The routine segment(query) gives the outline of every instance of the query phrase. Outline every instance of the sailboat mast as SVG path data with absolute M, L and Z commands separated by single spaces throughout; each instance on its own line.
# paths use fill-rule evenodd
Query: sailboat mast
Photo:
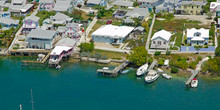
M 33 97 L 32 88 L 31 90 L 31 100 L 32 106 L 32 110 L 34 110 L 34 104 Z
M 22 110 L 22 104 L 20 104 L 20 110 Z

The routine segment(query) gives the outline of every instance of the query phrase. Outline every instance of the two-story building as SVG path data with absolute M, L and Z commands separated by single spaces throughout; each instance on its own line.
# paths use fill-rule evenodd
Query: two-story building
M 56 3 L 53 9 L 55 12 L 69 12 L 70 13 L 73 9 L 73 1 L 71 0 L 56 0 Z
M 0 25 L 2 25 L 3 29 L 3 30 L 7 30 L 12 27 L 16 28 L 16 26 L 17 28 L 19 24 L 19 20 L 15 20 L 11 18 L 6 18 L 2 17 L 1 19 L 0 17 Z
M 87 6 L 91 7 L 96 5 L 105 6 L 107 5 L 107 1 L 105 0 L 88 0 L 87 2 Z
M 22 29 L 22 33 L 25 34 L 29 33 L 32 29 L 36 29 L 37 28 L 39 24 L 39 20 L 40 18 L 36 16 L 32 16 L 34 15 L 26 17 L 23 21 Z
M 59 12 L 60 13 L 55 14 L 57 15 L 51 16 L 50 15 L 50 19 L 52 23 L 53 24 L 66 24 L 72 21 L 73 18 L 71 18 L 68 16 L 64 14 Z
M 71 38 L 76 39 L 74 38 L 79 38 L 80 36 L 80 29 L 81 25 L 77 23 L 68 23 L 65 28 L 66 29 L 65 34 L 66 35 L 70 37 Z
M 11 17 L 11 13 L 8 11 L 0 11 L 0 18 L 3 17 L 11 18 L 9 17 Z
M 135 2 L 125 1 L 124 1 L 119 0 L 115 1 L 111 4 L 115 7 L 113 8 L 118 8 L 123 9 L 123 8 L 127 9 L 129 7 L 133 7 L 133 3 Z
M 208 45 L 209 35 L 209 30 L 207 29 L 203 29 L 205 28 L 197 29 L 193 28 L 191 29 L 187 29 L 187 35 L 186 33 L 187 37 L 187 42 L 188 44 L 193 46 L 198 45 Z
M 12 0 L 10 6 L 9 5 L 9 10 L 13 15 L 20 16 L 24 16 L 28 14 L 33 10 L 34 6 L 34 4 L 29 4 L 28 5 L 27 0 Z
M 190 15 L 203 15 L 203 6 L 207 4 L 206 2 L 200 1 L 182 1 L 181 4 L 181 14 Z
M 156 32 L 151 39 L 151 48 L 158 49 L 168 49 L 171 47 L 169 45 L 172 34 L 169 32 L 165 30 L 161 30 L 161 31 Z
M 55 38 L 57 37 L 57 32 L 55 31 L 47 30 L 43 30 L 33 29 L 33 31 L 32 29 L 28 35 L 25 40 L 27 45 L 27 48 L 42 49 L 51 49 L 53 46 L 55 42 Z
M 55 5 L 55 1 L 53 0 L 40 0 L 39 3 L 39 11 L 43 11 L 44 10 L 48 11 L 52 11 Z

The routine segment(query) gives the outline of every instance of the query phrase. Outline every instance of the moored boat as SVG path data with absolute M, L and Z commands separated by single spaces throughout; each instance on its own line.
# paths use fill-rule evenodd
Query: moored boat
M 145 78 L 145 82 L 148 83 L 150 83 L 156 81 L 159 77 L 160 75 L 154 70 L 150 70 Z
M 198 85 L 198 80 L 195 78 L 194 78 L 191 83 L 191 87 L 194 88 L 196 88 Z
M 147 63 L 138 68 L 137 72 L 136 73 L 137 76 L 141 76 L 147 73 L 148 64 Z
M 168 75 L 167 73 L 163 73 L 162 76 L 167 79 L 172 79 L 172 76 Z
M 109 67 L 103 67 L 103 70 L 109 70 Z
M 129 72 L 129 70 L 125 70 L 120 73 L 125 74 L 128 72 Z

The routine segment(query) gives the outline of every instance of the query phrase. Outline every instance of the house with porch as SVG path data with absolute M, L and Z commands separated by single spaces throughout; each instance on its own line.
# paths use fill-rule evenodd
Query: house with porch
M 65 35 L 71 37 L 69 38 L 75 39 L 80 37 L 80 33 L 81 31 L 80 30 L 81 24 L 75 23 L 68 23 L 65 28 L 66 32 L 65 30 Z
M 11 17 L 11 13 L 8 11 L 0 11 L 0 18 L 3 17 L 10 18 Z
M 71 18 L 68 16 L 64 14 L 59 12 L 60 13 L 56 13 L 56 15 L 52 16 L 50 16 L 50 21 L 51 19 L 52 24 L 66 24 L 72 21 L 73 18 Z
M 11 15 L 20 16 L 24 16 L 28 14 L 33 10 L 34 6 L 34 4 L 29 4 L 28 5 L 27 0 L 12 0 L 10 6 L 9 7 L 9 11 L 13 14 Z
M 150 16 L 150 14 L 147 8 L 133 8 L 133 10 L 128 11 L 125 15 L 125 17 L 136 18 L 138 18 L 142 20 L 145 19 L 145 18 Z
M 114 8 L 124 9 L 122 8 L 127 9 L 129 7 L 133 7 L 134 2 L 127 1 L 118 0 L 116 1 L 115 1 L 111 4 L 115 7 Z
M 197 29 L 193 28 L 191 29 L 187 29 L 187 35 L 186 33 L 187 37 L 187 41 L 188 45 L 193 45 L 191 46 L 199 45 L 203 46 L 204 45 L 208 45 L 209 35 L 209 29 L 203 29 L 205 28 Z
M 116 10 L 113 14 L 114 19 L 115 18 L 119 18 L 120 19 L 124 18 L 124 17 L 127 12 L 126 10 L 118 9 L 120 10 Z
M 22 29 L 22 33 L 24 34 L 28 34 L 32 29 L 36 29 L 37 28 L 39 24 L 39 20 L 40 18 L 36 16 L 31 15 L 31 16 L 26 17 L 23 21 Z
M 134 29 L 134 27 L 122 26 L 106 25 L 104 25 L 102 26 L 94 32 L 91 35 L 94 42 L 99 42 L 108 43 L 112 44 L 113 43 L 117 44 L 122 43 L 126 40 Z
M 88 0 L 87 2 L 87 6 L 91 7 L 96 5 L 105 6 L 107 5 L 107 1 L 105 0 Z
M 55 5 L 55 1 L 53 0 L 40 0 L 39 3 L 39 11 L 43 11 L 44 10 L 48 11 L 52 11 Z
M 19 24 L 19 20 L 15 20 L 11 18 L 6 18 L 2 17 L 1 19 L 0 17 L 0 26 L 1 24 L 3 28 L 1 29 L 3 30 L 7 30 L 11 28 L 12 27 L 16 28 L 16 26 L 17 28 Z
M 56 3 L 53 9 L 55 12 L 69 12 L 70 13 L 73 9 L 73 1 L 71 0 L 56 0 Z
M 73 39 L 68 38 L 64 38 L 59 41 L 58 42 L 55 47 L 50 54 L 49 64 L 52 65 L 53 65 L 57 66 L 62 59 L 62 58 L 67 57 L 71 55 L 73 53 L 74 49 L 77 45 L 76 41 Z
M 203 15 L 203 6 L 204 6 L 208 3 L 201 1 L 182 1 L 181 4 L 181 10 L 180 14 L 189 15 Z
M 58 36 L 56 31 L 46 30 L 42 30 L 34 29 L 30 31 L 30 32 L 25 39 L 26 45 L 27 43 L 27 48 L 42 49 L 48 49 L 48 50 L 52 48 L 54 44 L 57 37 Z
M 171 39 L 172 34 L 169 32 L 165 30 L 161 30 L 161 31 L 156 32 L 151 39 L 151 47 L 149 48 L 156 49 L 169 49 L 170 48 L 169 44 Z

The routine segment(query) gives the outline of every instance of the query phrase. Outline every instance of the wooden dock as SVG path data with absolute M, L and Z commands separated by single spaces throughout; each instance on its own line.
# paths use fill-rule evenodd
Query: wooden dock
M 117 66 L 114 70 L 108 70 L 102 69 L 98 69 L 97 72 L 105 76 L 109 76 L 113 77 L 117 76 L 119 72 L 129 65 L 131 63 L 128 61 L 124 61 L 121 65 Z
M 157 64 L 157 60 L 154 60 L 151 64 L 149 68 L 148 67 L 148 72 L 154 68 Z
M 192 70 L 192 74 L 188 79 L 185 84 L 188 85 L 190 84 L 193 79 L 194 78 L 195 78 L 199 71 L 198 70 L 194 70 L 193 72 Z
M 38 61 L 28 60 L 22 60 L 21 63 L 22 66 L 42 66 L 40 67 L 44 66 L 45 63 L 48 59 L 50 55 L 50 52 L 48 52 L 48 53 L 44 58 L 42 61 Z

